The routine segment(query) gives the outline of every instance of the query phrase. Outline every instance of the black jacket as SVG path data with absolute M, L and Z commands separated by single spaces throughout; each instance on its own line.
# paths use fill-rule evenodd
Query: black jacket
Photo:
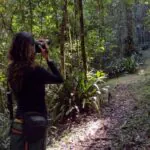
M 34 68 L 28 67 L 30 68 L 25 68 L 23 79 L 22 90 L 18 93 L 15 95 L 17 99 L 17 106 L 16 117 L 20 117 L 26 112 L 31 112 L 35 111 L 47 115 L 47 111 L 45 101 L 45 84 L 58 84 L 63 82 L 63 79 L 60 73 L 56 67 L 53 62 L 49 61 L 47 63 L 49 67 L 50 70 L 51 68 L 51 72 L 48 71 L 42 67 L 38 66 L 37 66 Z

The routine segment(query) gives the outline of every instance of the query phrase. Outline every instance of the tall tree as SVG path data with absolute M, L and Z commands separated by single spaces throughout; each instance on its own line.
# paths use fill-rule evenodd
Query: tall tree
M 27 1 L 29 2 L 29 6 L 30 14 L 30 31 L 32 34 L 33 21 L 33 14 L 32 5 L 32 1 L 31 0 Z
M 83 5 L 82 0 L 78 0 L 78 5 L 79 9 L 77 10 L 79 10 L 80 22 L 80 33 L 81 47 L 82 56 L 83 66 L 85 78 L 86 81 L 87 77 L 87 58 L 85 48 L 84 33 L 84 26 L 83 11 Z
M 64 46 L 65 42 L 65 34 L 67 19 L 67 0 L 64 0 L 63 12 L 63 16 L 60 30 L 60 53 L 61 57 L 60 55 L 61 59 L 61 73 L 63 74 L 64 78 L 66 78 L 66 74 L 65 63 L 65 50 Z
M 77 32 L 77 19 L 78 9 L 77 4 L 77 0 L 74 0 L 74 23 L 75 21 L 74 26 L 74 31 L 76 41 L 77 39 L 77 35 L 78 37 Z
M 126 13 L 125 11 L 126 15 L 126 24 L 127 32 L 127 36 L 125 40 L 125 52 L 124 52 L 126 56 L 130 56 L 135 49 L 135 47 L 133 39 L 133 18 L 132 9 L 132 5 L 131 1 L 129 4 L 128 1 L 123 2 L 125 3 L 125 7 Z
M 99 21 L 99 29 L 98 27 L 99 33 L 99 37 L 103 38 L 102 37 L 104 38 L 105 37 L 104 28 L 104 1 L 102 0 L 97 0 L 98 9 Z

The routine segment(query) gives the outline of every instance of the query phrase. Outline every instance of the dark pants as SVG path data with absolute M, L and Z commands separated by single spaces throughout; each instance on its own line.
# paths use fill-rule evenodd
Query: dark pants
M 11 129 L 10 138 L 10 150 L 46 150 L 46 136 L 45 134 L 45 138 L 39 140 L 33 143 L 30 143 L 26 142 L 26 141 L 23 134 L 23 127 L 22 123 L 20 123 L 13 121 Z

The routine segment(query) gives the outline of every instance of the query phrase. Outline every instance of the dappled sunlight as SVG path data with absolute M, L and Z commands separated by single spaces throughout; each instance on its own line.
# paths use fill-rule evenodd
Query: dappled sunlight
M 18 149 L 14 147 L 38 147 L 34 149 L 51 150 L 150 150 L 150 0 L 48 0 L 0 0 L 0 51 L 0 150 Z M 37 129 L 32 134 L 36 142 L 31 144 L 27 139 L 31 137 L 24 132 L 17 135 L 15 130 L 20 127 L 22 128 L 22 121 L 24 122 L 23 131 L 29 130 L 32 125 L 32 117 Z M 36 133 L 43 135 L 37 139 Z M 50 120 L 47 121 L 40 116 L 44 116 Z M 45 129 L 47 129 L 47 137 L 45 137 Z M 29 112 L 36 112 L 33 115 Z M 9 135 L 8 130 L 12 131 Z M 42 142 L 46 143 L 47 148 Z M 41 121 L 36 118 L 41 118 Z
M 80 150 L 78 149 L 79 147 L 77 146 L 86 147 L 87 149 L 86 145 L 82 145 L 83 142 L 86 141 L 90 140 L 95 139 L 96 136 L 100 137 L 102 135 L 104 138 L 104 135 L 107 136 L 106 133 L 105 128 L 109 126 L 110 126 L 110 119 L 108 118 L 103 119 L 99 119 L 91 118 L 91 121 L 88 122 L 75 128 L 71 129 L 72 130 L 69 134 L 64 136 L 61 140 L 61 141 L 58 142 L 50 148 L 47 148 L 47 150 L 56 150 L 54 149 L 61 150 L 69 150 L 71 149 L 76 150 Z M 97 133 L 98 130 L 102 132 L 98 132 L 98 136 Z
M 145 74 L 145 70 L 144 69 L 140 69 L 142 70 L 139 70 L 138 74 L 140 75 L 144 75 Z
M 101 117 L 97 118 L 94 116 L 87 116 L 88 120 L 84 122 L 83 122 L 76 127 L 72 127 L 71 132 L 66 134 L 60 141 L 55 142 L 55 144 L 51 146 L 51 148 L 46 149 L 48 150 L 91 150 L 95 149 L 98 150 L 106 148 L 106 149 L 119 147 L 119 143 L 123 143 L 124 145 L 124 138 L 123 136 L 121 140 L 122 133 L 121 129 L 125 127 L 127 123 L 126 121 L 128 117 L 129 114 L 132 114 L 132 111 L 135 106 L 135 100 L 133 96 L 128 90 L 128 86 L 123 84 L 116 87 L 116 91 L 113 94 L 113 96 L 109 104 L 109 107 L 104 107 L 102 111 Z
M 110 81 L 106 83 L 110 85 L 115 85 L 115 91 L 112 98 L 109 103 L 109 107 L 107 107 L 103 108 L 102 114 L 100 118 L 96 118 L 95 116 L 89 116 L 87 117 L 87 121 L 84 121 L 78 125 L 76 126 L 78 127 L 72 126 L 72 127 L 70 132 L 63 136 L 60 141 L 56 141 L 52 146 L 47 148 L 47 150 L 94 150 L 92 149 L 98 150 L 105 149 L 118 148 L 122 146 L 127 148 L 131 146 L 130 143 L 130 138 L 134 138 L 134 137 L 125 135 L 122 133 L 127 132 L 127 134 L 129 134 L 127 129 L 128 121 L 130 115 L 132 116 L 133 111 L 137 109 L 136 105 L 137 99 L 133 92 L 129 91 L 129 89 L 128 85 L 129 85 L 143 81 L 146 79 L 146 76 L 149 72 L 149 66 L 145 67 L 141 67 L 137 73 L 117 78 L 118 79 L 113 79 Z M 135 141 L 138 141 L 137 135 L 136 137 L 135 135 Z M 150 59 L 149 59 L 145 61 L 148 63 Z

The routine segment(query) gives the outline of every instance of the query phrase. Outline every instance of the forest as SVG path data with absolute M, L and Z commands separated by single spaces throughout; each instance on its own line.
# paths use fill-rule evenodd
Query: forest
M 50 124 L 48 130 L 47 150 L 71 150 L 96 150 L 118 150 L 143 150 L 150 149 L 150 108 L 150 77 L 149 79 L 150 70 L 150 0 L 0 0 L 0 94 L 0 150 L 9 150 L 9 130 L 10 126 L 9 113 L 7 106 L 7 77 L 8 53 L 13 35 L 21 31 L 31 32 L 36 40 L 41 38 L 50 40 L 49 49 L 49 57 L 55 61 L 64 79 L 64 83 L 60 85 L 46 85 L 46 101 L 48 112 L 48 116 Z M 46 68 L 47 66 L 40 53 L 36 53 L 36 62 Z M 92 124 L 97 123 L 96 127 L 92 128 L 93 132 L 87 130 L 93 125 L 86 126 L 90 121 Z M 14 112 L 17 107 L 14 100 Z M 93 138 L 86 139 L 91 136 Z M 105 131 L 107 133 L 100 133 Z M 86 133 L 90 132 L 88 136 Z

